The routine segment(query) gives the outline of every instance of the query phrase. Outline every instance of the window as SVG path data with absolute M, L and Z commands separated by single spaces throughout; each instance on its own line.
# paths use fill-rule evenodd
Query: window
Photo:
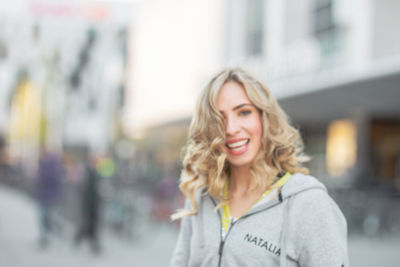
M 339 29 L 338 25 L 335 20 L 334 13 L 334 0 L 315 0 L 314 4 L 313 15 L 313 33 L 320 43 L 321 50 L 321 54 L 322 58 L 326 64 L 332 61 L 333 62 L 338 53 L 341 48 L 341 38 Z
M 265 4 L 264 6 L 265 0 L 248 0 L 246 8 L 246 26 L 245 47 L 247 56 L 257 56 L 263 54 L 263 43 L 264 21 L 264 10 Z
M 314 34 L 318 37 L 323 37 L 324 35 L 331 34 L 335 29 L 335 25 L 333 15 L 333 1 L 331 0 L 315 0 L 314 17 L 313 28 Z

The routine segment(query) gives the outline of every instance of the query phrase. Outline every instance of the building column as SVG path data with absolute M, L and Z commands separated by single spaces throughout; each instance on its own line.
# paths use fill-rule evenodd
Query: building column
M 351 117 L 354 123 L 356 128 L 357 148 L 357 153 L 356 162 L 353 168 L 353 177 L 352 182 L 359 184 L 363 183 L 370 179 L 371 174 L 370 161 L 370 128 L 369 126 L 370 122 L 369 115 L 363 110 L 359 109 L 354 111 L 353 110 Z

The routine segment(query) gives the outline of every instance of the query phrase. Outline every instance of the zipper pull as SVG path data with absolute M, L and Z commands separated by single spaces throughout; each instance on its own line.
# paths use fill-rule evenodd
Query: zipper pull
M 222 253 L 224 244 L 224 241 L 222 241 L 220 243 L 219 250 L 219 254 L 221 257 Z

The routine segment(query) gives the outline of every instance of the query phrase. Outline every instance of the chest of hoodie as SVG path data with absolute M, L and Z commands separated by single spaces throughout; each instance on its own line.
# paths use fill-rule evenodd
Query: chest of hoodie
M 232 225 L 224 241 L 222 254 L 220 256 L 221 236 L 221 218 L 220 212 L 215 212 L 215 207 L 216 203 L 209 197 L 203 197 L 199 207 L 199 215 L 192 217 L 193 235 L 191 241 L 191 262 L 190 266 L 218 266 L 218 260 L 222 261 L 220 266 L 265 266 L 267 263 L 270 266 L 279 266 L 280 255 L 282 250 L 280 242 L 283 222 L 283 212 L 285 201 L 281 202 L 277 199 L 250 212 L 239 219 Z M 286 249 L 288 255 L 292 249 Z

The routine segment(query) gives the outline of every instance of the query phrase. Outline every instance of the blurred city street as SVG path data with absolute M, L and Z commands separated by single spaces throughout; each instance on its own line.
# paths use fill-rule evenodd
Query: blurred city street
M 128 266 L 141 266 L 150 267 L 167 266 L 176 241 L 177 230 L 173 225 L 159 224 L 149 222 L 137 240 L 126 241 L 118 238 L 110 232 L 103 232 L 101 236 L 103 246 L 100 254 L 92 254 L 88 247 L 83 246 L 78 248 L 73 247 L 67 233 L 71 231 L 66 228 L 60 238 L 56 238 L 47 249 L 41 249 L 37 243 L 38 233 L 36 209 L 32 202 L 19 192 L 0 186 L 0 267 L 26 267 L 81 266 L 90 267 L 117 266 L 121 267 Z M 349 241 L 349 249 L 351 266 L 358 267 L 398 267 L 400 262 L 400 239 L 387 237 L 383 239 L 352 236 Z
M 191 135 L 189 131 L 198 96 L 213 74 L 225 68 L 240 67 L 257 77 L 278 101 L 291 124 L 301 134 L 305 153 L 311 160 L 303 165 L 325 185 L 348 222 L 350 267 L 400 267 L 400 91 L 400 1 L 288 0 L 195 0 L 191 1 L 91 0 L 74 1 L 16 0 L 0 2 L 0 267 L 45 267 L 168 266 L 177 238 L 178 224 L 170 222 L 170 215 L 185 202 L 178 185 L 184 170 L 194 167 L 184 161 Z M 229 171 L 230 163 L 228 159 L 224 164 Z
M 0 186 L 0 267 L 52 267 L 57 266 L 61 267 L 66 266 L 82 267 L 129 266 L 167 266 L 175 243 L 176 233 L 173 229 L 173 225 L 164 225 L 149 223 L 144 227 L 144 231 L 137 240 L 123 240 L 119 239 L 110 233 L 102 232 L 101 237 L 102 248 L 100 254 L 93 254 L 90 250 L 86 243 L 77 248 L 72 245 L 71 229 L 65 226 L 61 237 L 53 239 L 51 243 L 47 249 L 41 249 L 38 245 L 38 227 L 36 209 L 32 201 L 20 193 L 4 187 Z

